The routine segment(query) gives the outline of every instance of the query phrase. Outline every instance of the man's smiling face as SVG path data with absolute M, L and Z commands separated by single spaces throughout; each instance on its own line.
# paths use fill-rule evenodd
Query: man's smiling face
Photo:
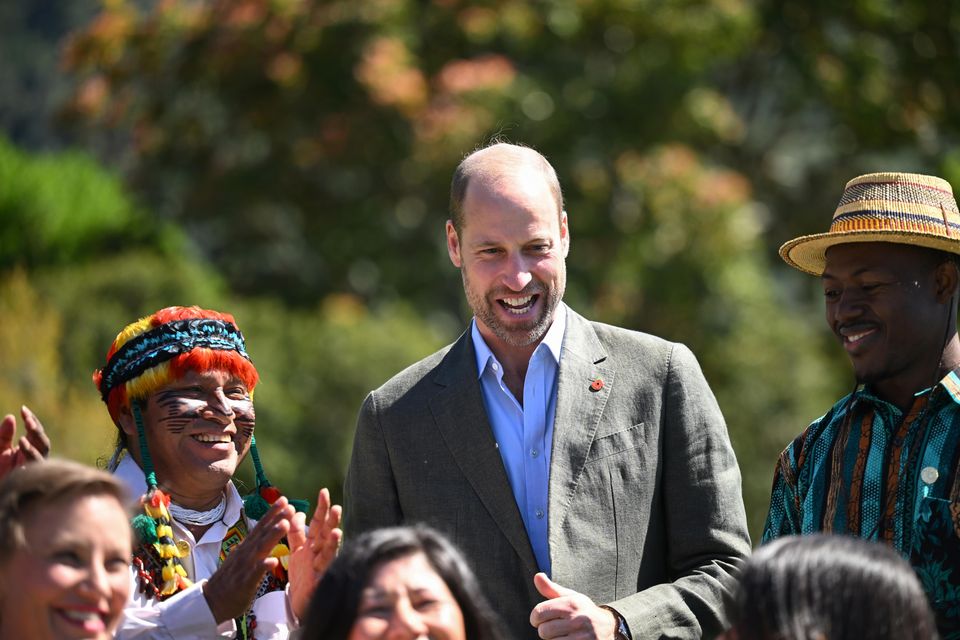
M 497 181 L 475 180 L 468 185 L 463 204 L 464 224 L 459 234 L 448 224 L 448 247 L 451 259 L 461 270 L 466 298 L 477 320 L 480 331 L 488 343 L 498 341 L 507 347 L 525 348 L 541 340 L 552 323 L 556 309 L 564 293 L 566 280 L 565 258 L 569 241 L 566 214 L 558 210 L 558 204 L 539 171 L 526 170 Z
M 882 397 L 894 390 L 904 390 L 913 393 L 934 383 L 942 351 L 949 308 L 936 273 L 946 258 L 934 251 L 895 243 L 870 242 L 841 244 L 826 250 L 826 269 L 822 277 L 826 307 L 826 321 L 849 355 L 858 381 L 874 385 Z

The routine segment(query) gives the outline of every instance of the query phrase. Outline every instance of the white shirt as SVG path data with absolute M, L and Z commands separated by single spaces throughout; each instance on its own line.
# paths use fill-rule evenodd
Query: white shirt
M 195 583 L 191 587 L 161 602 L 140 592 L 135 569 L 131 569 L 132 592 L 115 635 L 117 639 L 131 638 L 142 639 L 193 640 L 220 638 L 233 638 L 237 633 L 236 623 L 232 619 L 217 625 L 202 592 L 203 583 L 217 570 L 222 541 L 230 527 L 238 521 L 242 512 L 242 499 L 231 481 L 225 487 L 226 509 L 221 521 L 214 523 L 197 542 L 191 532 L 173 519 L 172 524 L 175 539 L 179 545 L 185 542 L 189 547 L 189 556 L 181 559 L 189 578 Z M 257 625 L 255 635 L 257 639 L 284 639 L 290 637 L 290 631 L 298 626 L 290 608 L 288 591 L 276 591 L 264 595 L 254 600 L 253 609 Z M 126 456 L 115 471 L 115 476 L 123 482 L 133 497 L 138 498 L 147 491 L 144 473 L 130 456 Z M 253 528 L 257 522 L 247 519 L 248 530 Z

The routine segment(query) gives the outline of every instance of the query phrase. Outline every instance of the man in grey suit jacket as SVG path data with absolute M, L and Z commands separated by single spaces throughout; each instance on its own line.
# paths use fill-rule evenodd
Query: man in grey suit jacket
M 474 320 L 458 341 L 405 370 L 368 396 L 360 412 L 346 484 L 344 509 L 346 535 L 398 523 L 427 522 L 446 532 L 470 560 L 486 593 L 515 638 L 711 638 L 722 629 L 722 602 L 738 562 L 750 552 L 738 470 L 722 415 L 693 355 L 686 347 L 645 334 L 588 321 L 563 304 L 569 232 L 556 173 L 543 156 L 531 149 L 500 143 L 470 154 L 457 169 L 451 189 L 451 217 L 446 229 L 450 259 L 460 270 Z

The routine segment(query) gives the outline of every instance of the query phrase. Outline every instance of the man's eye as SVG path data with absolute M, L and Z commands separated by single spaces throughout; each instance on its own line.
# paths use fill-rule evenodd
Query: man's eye
M 828 300 L 833 300 L 839 298 L 840 294 L 840 291 L 836 289 L 824 289 L 824 297 Z

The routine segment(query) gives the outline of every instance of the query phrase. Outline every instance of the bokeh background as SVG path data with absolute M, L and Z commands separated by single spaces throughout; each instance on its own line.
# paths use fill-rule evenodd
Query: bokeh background
M 92 463 L 110 456 L 114 430 L 89 378 L 120 326 L 169 304 L 197 304 L 233 312 L 264 380 L 257 391 L 258 439 L 271 479 L 290 495 L 311 496 L 325 484 L 339 497 L 357 410 L 368 389 L 457 336 L 468 318 L 458 273 L 446 259 L 443 230 L 450 173 L 464 154 L 496 137 L 537 147 L 553 162 L 563 183 L 572 236 L 567 302 L 587 316 L 687 343 L 697 355 L 724 411 L 741 466 L 752 534 L 758 536 L 767 508 L 772 472 L 779 450 L 853 384 L 846 362 L 824 326 L 818 281 L 788 269 L 775 249 L 792 236 L 825 230 L 846 179 L 871 170 L 905 170 L 938 174 L 960 186 L 960 6 L 946 0 L 759 0 L 577 0 L 468 2 L 464 0 L 6 0 L 0 3 L 0 412 L 31 405 L 51 433 L 56 454 Z

